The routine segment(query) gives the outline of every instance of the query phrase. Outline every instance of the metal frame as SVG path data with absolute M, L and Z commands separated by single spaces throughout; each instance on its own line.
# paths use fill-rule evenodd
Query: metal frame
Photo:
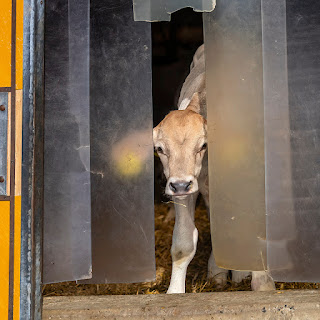
M 12 0 L 11 44 L 11 133 L 10 156 L 10 236 L 9 259 L 9 297 L 8 318 L 9 320 L 13 319 L 13 311 L 14 289 L 14 241 L 15 219 L 15 140 L 16 126 L 15 122 L 16 94 L 16 31 L 16 0 Z
M 10 228 L 9 251 L 9 280 L 8 303 L 8 319 L 11 320 L 13 319 L 13 312 L 14 290 L 14 240 L 15 232 L 14 234 L 15 226 L 15 149 L 16 127 L 15 123 L 16 91 L 16 22 L 16 0 L 12 0 L 11 32 L 11 87 L 1 87 L 0 92 L 5 93 L 11 93 L 11 119 L 10 123 L 11 127 L 10 148 L 10 177 L 7 176 L 7 181 L 9 178 L 10 184 L 10 195 L 0 195 L 0 201 L 10 201 Z
M 1 87 L 0 90 L 1 93 L 11 93 L 11 119 L 10 123 L 11 127 L 10 148 L 10 176 L 7 176 L 7 181 L 10 181 L 10 195 L 0 195 L 0 201 L 10 201 L 10 228 L 9 251 L 9 280 L 8 303 L 8 318 L 9 320 L 13 319 L 13 311 L 14 289 L 14 245 L 15 213 L 15 146 L 16 128 L 15 124 L 16 90 L 16 20 L 16 0 L 12 0 L 11 30 L 11 82 L 10 87 Z M 7 139 L 7 136 L 4 138 Z
M 1 135 L 0 144 L 0 182 L 0 196 L 0 200 L 3 199 L 3 196 L 7 196 L 7 187 L 8 187 L 7 183 L 10 178 L 7 174 L 7 169 L 8 153 L 8 126 L 8 96 L 9 96 L 8 92 L 0 92 L 0 103 L 1 107 L 0 114 L 1 121 L 0 130 L 0 137 Z M 8 195 L 7 200 L 10 200 L 10 197 Z
M 23 32 L 24 38 L 23 61 L 24 65 L 23 72 L 23 135 L 22 140 L 23 151 L 22 155 L 21 218 L 21 273 L 20 296 L 20 315 L 21 319 L 30 320 L 40 320 L 42 308 L 41 276 L 42 262 L 42 226 L 43 204 L 43 126 L 44 86 L 43 76 L 44 56 L 44 14 L 45 2 L 42 0 L 24 0 L 24 28 Z
M 0 87 L 0 92 L 11 92 L 11 87 Z

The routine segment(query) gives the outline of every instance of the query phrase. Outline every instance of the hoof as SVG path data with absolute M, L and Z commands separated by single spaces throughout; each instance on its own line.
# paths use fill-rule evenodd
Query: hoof
M 169 288 L 166 293 L 167 294 L 181 294 L 186 292 L 172 289 Z
M 268 273 L 268 272 L 263 271 L 261 272 L 252 272 L 252 276 L 251 287 L 252 291 L 271 291 L 275 290 L 275 285 L 273 280 L 269 274 Z
M 210 274 L 212 273 L 208 273 L 207 278 L 208 280 L 216 282 L 215 283 L 217 288 L 221 289 L 222 288 L 227 284 L 227 273 L 225 272 L 221 272 L 215 275 Z

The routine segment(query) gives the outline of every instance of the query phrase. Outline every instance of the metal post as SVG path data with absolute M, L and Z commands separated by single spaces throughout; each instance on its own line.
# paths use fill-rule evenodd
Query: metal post
M 25 0 L 24 5 L 24 48 L 23 59 L 24 63 L 23 70 L 23 140 L 22 169 L 22 196 L 21 219 L 21 287 L 20 310 L 20 318 L 26 320 L 32 319 L 36 320 L 41 319 L 42 296 L 41 291 L 42 237 L 43 191 L 43 109 L 44 105 L 43 86 L 43 58 L 44 12 L 45 4 L 43 0 Z

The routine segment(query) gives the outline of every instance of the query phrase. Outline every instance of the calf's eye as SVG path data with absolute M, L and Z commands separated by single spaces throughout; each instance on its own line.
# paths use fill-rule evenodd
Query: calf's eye
M 161 147 L 157 147 L 156 150 L 158 153 L 163 153 L 163 149 Z
M 207 148 L 207 143 L 204 143 L 202 146 L 200 151 L 206 150 Z

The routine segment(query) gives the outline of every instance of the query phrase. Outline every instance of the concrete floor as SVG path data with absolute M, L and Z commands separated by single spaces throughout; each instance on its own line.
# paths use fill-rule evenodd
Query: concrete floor
M 307 320 L 320 319 L 320 290 L 302 291 L 293 291 L 255 292 L 231 292 L 171 295 L 148 295 L 126 296 L 94 296 L 50 297 L 44 298 L 43 313 L 43 320 L 61 320 L 110 319 L 115 320 L 122 319 L 173 319 L 177 320 L 228 319 L 279 319 L 286 320 L 292 319 Z

